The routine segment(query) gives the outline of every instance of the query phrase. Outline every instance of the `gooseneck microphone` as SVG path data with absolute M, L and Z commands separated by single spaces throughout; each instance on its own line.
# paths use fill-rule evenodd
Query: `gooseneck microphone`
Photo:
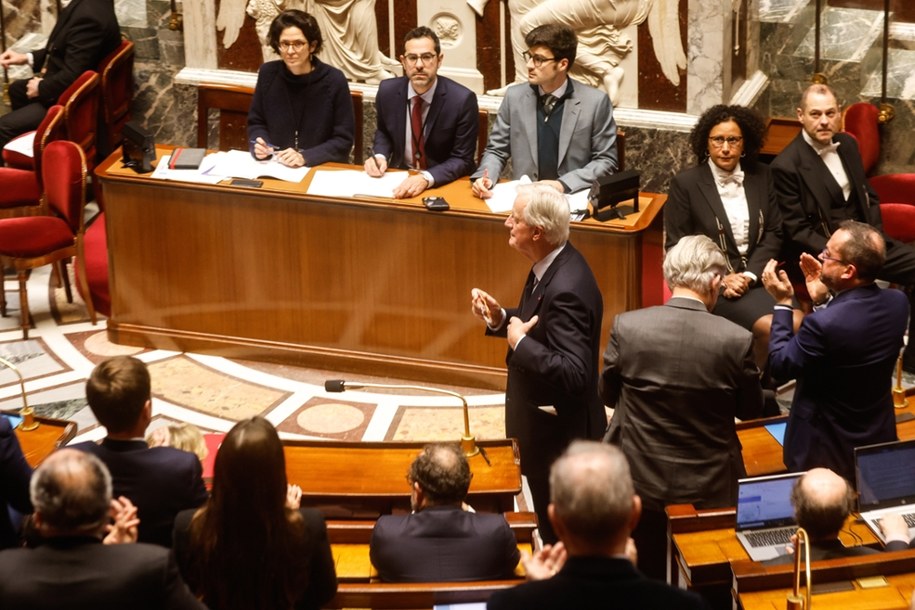
M 337 393 L 352 390 L 367 388 L 399 390 L 410 390 L 442 394 L 457 398 L 462 402 L 464 423 L 464 433 L 460 440 L 461 449 L 467 458 L 478 454 L 480 450 L 476 445 L 475 438 L 470 434 L 469 413 L 469 406 L 465 398 L 459 393 L 439 388 L 413 385 L 368 383 L 359 381 L 353 382 L 340 379 L 325 380 L 325 391 Z

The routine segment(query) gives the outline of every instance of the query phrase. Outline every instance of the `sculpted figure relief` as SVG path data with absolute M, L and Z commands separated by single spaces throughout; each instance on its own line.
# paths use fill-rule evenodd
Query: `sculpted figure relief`
M 511 37 L 516 69 L 515 82 L 526 82 L 526 65 L 522 57 L 525 34 L 541 24 L 552 23 L 567 25 L 576 31 L 579 42 L 578 55 L 570 76 L 606 91 L 615 105 L 618 101 L 619 86 L 625 73 L 619 63 L 632 50 L 632 39 L 620 30 L 632 24 L 639 25 L 647 20 L 655 54 L 666 77 L 675 85 L 680 84 L 679 70 L 686 68 L 686 57 L 681 43 L 678 15 L 679 0 L 506 0 L 512 23 Z M 468 5 L 481 16 L 488 0 L 467 0 Z M 488 92 L 498 95 L 502 90 Z

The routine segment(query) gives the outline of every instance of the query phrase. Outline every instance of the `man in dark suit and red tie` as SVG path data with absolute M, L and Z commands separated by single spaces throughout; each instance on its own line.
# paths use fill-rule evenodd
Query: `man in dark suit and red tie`
M 12 111 L 0 118 L 0 148 L 17 135 L 36 129 L 45 115 L 48 108 L 56 103 L 60 94 L 86 70 L 95 69 L 103 58 L 120 44 L 120 33 L 112 0 L 61 0 L 62 9 L 45 48 L 24 54 L 9 50 L 0 55 L 0 67 L 29 64 L 35 74 L 32 78 L 14 81 L 9 89 Z
M 476 288 L 472 290 L 472 313 L 487 324 L 487 334 L 507 337 L 509 350 L 506 359 L 508 373 L 505 408 L 506 435 L 518 439 L 522 473 L 527 478 L 542 538 L 547 543 L 556 542 L 548 517 L 550 465 L 573 439 L 599 439 L 606 426 L 606 416 L 597 388 L 600 333 L 603 313 L 602 297 L 587 260 L 568 242 L 570 213 L 567 199 L 550 185 L 536 184 L 519 188 L 512 212 L 504 224 L 510 231 L 509 244 L 533 264 L 518 308 L 506 310 L 492 296 Z
M 475 167 L 474 157 L 478 132 L 478 108 L 476 95 L 463 85 L 437 74 L 444 58 L 438 37 L 429 27 L 421 26 L 406 33 L 403 54 L 400 58 L 404 69 L 404 77 L 381 81 L 376 98 L 377 129 L 374 140 L 373 155 L 363 164 L 369 176 L 380 177 L 389 168 L 418 170 L 400 184 L 393 192 L 395 198 L 415 197 L 433 186 L 441 186 L 471 173 Z

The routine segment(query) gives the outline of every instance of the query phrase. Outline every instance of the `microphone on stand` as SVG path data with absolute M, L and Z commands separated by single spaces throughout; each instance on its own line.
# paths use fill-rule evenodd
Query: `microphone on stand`
M 341 379 L 325 380 L 325 392 L 343 392 L 347 390 L 356 390 L 366 388 L 401 390 L 411 390 L 442 394 L 457 398 L 462 402 L 464 423 L 464 433 L 461 438 L 460 445 L 465 457 L 471 457 L 480 453 L 480 448 L 476 446 L 475 438 L 470 434 L 469 413 L 469 407 L 465 398 L 459 393 L 439 388 L 413 385 L 367 383 L 358 381 L 346 381 Z
M 34 409 L 28 405 L 26 392 L 24 384 L 24 379 L 18 367 L 4 358 L 0 357 L 0 364 L 13 371 L 18 376 L 20 384 L 23 406 L 20 410 L 20 414 L 23 419 L 20 425 L 21 431 L 31 431 L 38 428 L 39 424 L 34 418 Z
M 799 528 L 796 534 L 795 559 L 793 575 L 794 579 L 793 590 L 788 596 L 786 606 L 787 610 L 810 610 L 811 604 L 811 589 L 812 585 L 811 576 L 810 560 L 809 537 L 805 529 Z M 802 560 L 801 555 L 802 549 L 806 562 L 806 583 L 805 581 L 806 594 L 803 598 L 800 594 L 800 577 Z

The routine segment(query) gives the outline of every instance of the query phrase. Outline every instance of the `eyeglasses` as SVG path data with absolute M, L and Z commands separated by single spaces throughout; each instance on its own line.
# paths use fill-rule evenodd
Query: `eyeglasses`
M 742 136 L 731 136 L 727 137 L 721 136 L 716 136 L 708 138 L 713 147 L 718 148 L 722 148 L 726 142 L 730 147 L 735 147 L 741 144 L 743 139 Z
M 850 264 L 845 261 L 841 259 L 833 257 L 829 254 L 828 248 L 824 248 L 819 255 L 820 260 L 828 260 L 842 264 L 846 265 Z
M 300 41 L 284 42 L 282 41 L 278 43 L 279 49 L 283 52 L 289 52 L 291 51 L 297 53 L 307 46 L 308 42 L 306 41 Z
M 525 62 L 532 62 L 535 67 L 541 67 L 543 63 L 553 61 L 557 61 L 557 58 L 554 57 L 550 58 L 544 57 L 537 55 L 533 55 L 528 51 L 524 51 L 522 54 Z
M 436 59 L 437 55 L 433 53 L 424 53 L 420 55 L 412 54 L 408 54 L 403 56 L 404 61 L 411 64 L 416 64 L 418 60 L 425 64 L 430 64 Z

